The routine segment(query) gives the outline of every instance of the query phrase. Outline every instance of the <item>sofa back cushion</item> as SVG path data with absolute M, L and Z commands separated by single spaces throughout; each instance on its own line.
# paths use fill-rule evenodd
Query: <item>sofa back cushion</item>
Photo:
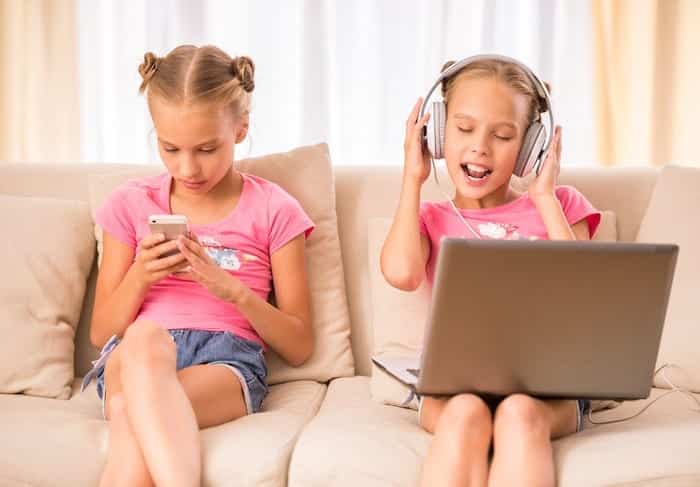
M 20 164 L 0 164 L 0 193 L 10 195 L 54 198 L 81 201 L 89 205 L 89 179 L 92 175 L 131 169 L 134 164 L 98 163 L 70 163 L 62 164 L 40 163 L 22 163 Z M 94 262 L 88 280 L 87 289 L 83 303 L 75 339 L 74 371 L 76 376 L 83 376 L 92 366 L 92 362 L 100 352 L 93 347 L 89 339 L 89 325 L 94 297 L 94 292 L 96 273 L 96 262 Z M 92 227 L 89 233 L 92 237 L 93 232 Z
M 371 323 L 373 313 L 369 288 L 367 229 L 368 220 L 373 217 L 392 218 L 400 192 L 402 169 L 401 165 L 385 166 L 364 160 L 364 165 L 334 165 L 336 206 L 347 298 L 352 326 L 351 339 L 357 373 L 367 375 L 371 373 L 370 356 L 373 348 Z M 659 170 L 651 167 L 620 167 L 610 168 L 564 165 L 561 171 L 560 183 L 576 186 L 597 208 L 608 208 L 616 213 L 618 222 L 618 238 L 622 241 L 634 241 L 642 217 L 646 209 Z M 84 164 L 32 164 L 0 164 L 0 193 L 27 196 L 42 196 L 89 201 L 88 179 L 95 175 L 133 170 L 133 164 L 96 163 Z M 89 323 L 93 300 L 95 268 L 93 268 L 77 332 L 75 359 L 77 375 L 82 375 L 88 370 L 97 352 L 89 341 Z M 422 195 L 425 200 L 442 198 L 431 176 L 424 186 Z M 449 192 L 449 179 L 444 170 L 440 169 L 442 187 Z
M 392 223 L 391 219 L 383 219 L 372 218 L 368 225 L 368 244 L 370 283 L 373 305 L 374 355 L 388 354 L 404 356 L 416 356 L 422 346 L 424 330 L 428 316 L 430 301 L 430 290 L 425 280 L 415 292 L 405 292 L 394 288 L 385 281 L 380 269 L 380 260 L 381 248 Z M 410 391 L 378 367 L 373 366 L 370 384 L 372 396 L 376 401 L 392 405 L 403 405 Z M 615 213 L 605 210 L 594 239 L 600 241 L 615 241 L 617 237 Z M 417 401 L 405 405 L 413 408 L 417 407 Z
M 700 219 L 697 214 L 700 209 L 700 168 L 667 166 L 662 171 L 653 193 L 646 213 L 641 223 L 637 239 L 639 242 L 674 243 L 680 246 L 658 358 L 657 367 L 669 362 L 682 368 L 668 369 L 666 376 L 677 385 L 690 388 L 696 392 L 700 392 L 700 307 L 697 302 L 700 297 Z M 670 387 L 661 374 L 654 379 L 657 387 Z
M 49 198 L 21 197 L 0 195 L 0 219 L 3 228 L 0 249 L 4 279 L 0 285 L 0 357 L 0 393 L 23 393 L 36 396 L 65 399 L 69 398 L 74 375 L 74 339 L 85 292 L 87 278 L 94 258 L 95 244 L 90 231 L 92 227 L 89 207 L 85 202 Z
M 313 146 L 303 147 L 288 152 L 241 160 L 236 162 L 236 167 L 241 171 L 259 176 L 278 184 L 296 198 L 315 224 L 315 229 L 308 238 L 306 248 L 307 269 L 311 294 L 312 318 L 315 334 L 315 350 L 310 360 L 300 367 L 290 367 L 271 350 L 267 355 L 269 372 L 268 382 L 272 384 L 303 379 L 324 382 L 337 377 L 354 375 L 353 355 L 350 346 L 350 326 L 337 226 L 332 168 L 326 143 Z M 91 200 L 93 212 L 101 206 L 111 191 L 128 180 L 137 177 L 163 172 L 162 166 L 136 168 L 130 171 L 95 176 L 90 179 Z M 100 249 L 102 239 L 101 230 L 96 225 L 96 236 Z

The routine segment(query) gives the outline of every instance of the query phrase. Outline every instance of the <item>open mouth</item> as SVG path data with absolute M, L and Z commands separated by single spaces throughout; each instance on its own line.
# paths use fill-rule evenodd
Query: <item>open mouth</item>
M 460 165 L 462 169 L 465 174 L 470 180 L 479 181 L 483 180 L 489 176 L 493 171 L 483 166 L 468 163 L 464 163 Z

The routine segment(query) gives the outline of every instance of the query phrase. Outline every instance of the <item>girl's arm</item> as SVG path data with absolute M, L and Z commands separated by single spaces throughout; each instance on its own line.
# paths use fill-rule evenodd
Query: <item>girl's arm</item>
M 386 280 L 394 287 L 408 291 L 416 290 L 425 277 L 425 267 L 428 259 L 430 248 L 428 239 L 420 233 L 419 220 L 420 190 L 430 171 L 430 163 L 422 141 L 422 131 L 429 118 L 429 112 L 417 121 L 417 117 L 423 100 L 418 99 L 407 119 L 404 149 L 405 155 L 403 180 L 398 207 L 391 227 L 383 246 L 380 259 L 381 270 Z
M 271 254 L 271 266 L 277 307 L 272 305 L 249 289 L 245 284 L 211 261 L 204 250 L 196 241 L 181 237 L 179 241 L 179 248 L 188 260 L 191 267 L 189 275 L 206 287 L 216 296 L 232 303 L 249 321 L 261 338 L 292 366 L 300 366 L 313 354 L 314 338 L 310 316 L 310 294 L 305 263 L 305 236 L 301 234 Z
M 112 335 L 121 336 L 133 321 L 151 285 L 173 272 L 182 268 L 185 257 L 179 254 L 160 259 L 158 255 L 176 248 L 178 244 L 174 241 L 163 242 L 163 235 L 148 235 L 139 244 L 141 250 L 135 259 L 135 250 L 104 231 L 102 259 L 97 279 L 96 290 L 90 329 L 90 341 L 100 349 Z
M 420 183 L 409 180 L 404 176 L 404 180 L 397 210 L 389 232 L 383 245 L 380 258 L 380 264 L 383 275 L 389 284 L 396 288 L 406 291 L 412 291 L 418 288 L 425 277 L 425 269 L 429 254 L 430 246 L 428 239 L 420 233 L 419 220 Z
M 554 138 L 543 163 L 541 172 L 528 188 L 528 192 L 544 223 L 550 240 L 589 240 L 588 222 L 584 219 L 570 226 L 567 220 L 560 203 L 555 193 L 555 186 L 559 175 L 561 150 L 561 127 L 557 126 L 555 130 Z
M 533 201 L 544 222 L 550 240 L 589 240 L 589 228 L 586 219 L 577 222 L 572 226 L 570 226 L 564 214 L 561 204 L 554 194 L 550 196 L 544 196 L 539 199 Z
M 300 366 L 313 354 L 314 338 L 310 315 L 310 294 L 305 263 L 305 236 L 301 234 L 280 248 L 271 257 L 271 261 L 276 307 L 264 300 L 245 286 L 241 286 L 240 294 L 235 299 L 235 303 L 240 311 L 251 323 L 262 338 L 292 366 Z

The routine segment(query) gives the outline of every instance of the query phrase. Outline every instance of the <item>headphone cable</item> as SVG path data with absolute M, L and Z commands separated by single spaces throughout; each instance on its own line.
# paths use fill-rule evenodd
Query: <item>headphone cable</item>
M 443 196 L 447 199 L 455 213 L 468 230 L 478 239 L 484 239 L 472 226 L 463 216 L 459 210 L 456 206 L 453 200 L 443 189 L 440 185 L 437 175 L 437 170 L 434 158 L 430 154 L 430 159 L 433 170 L 433 175 L 438 189 Z M 464 237 L 466 238 L 466 234 Z
M 588 420 L 593 424 L 598 425 L 622 422 L 637 417 L 662 398 L 677 392 L 681 393 L 687 398 L 698 405 L 698 407 L 689 407 L 690 410 L 696 412 L 700 412 L 700 400 L 696 397 L 686 388 L 678 386 L 674 383 L 666 376 L 665 369 L 673 367 L 683 370 L 678 365 L 670 363 L 665 363 L 655 371 L 653 377 L 656 377 L 661 371 L 661 376 L 672 389 L 663 393 L 647 404 L 640 410 L 634 414 L 623 418 L 603 421 L 595 421 L 592 417 L 592 410 L 589 409 L 588 414 Z

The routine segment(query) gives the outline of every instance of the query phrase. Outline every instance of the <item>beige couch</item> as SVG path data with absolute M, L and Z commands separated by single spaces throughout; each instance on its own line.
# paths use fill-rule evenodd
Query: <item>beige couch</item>
M 415 485 L 431 437 L 419 428 L 415 411 L 380 404 L 370 396 L 370 357 L 373 347 L 373 303 L 369 285 L 367 223 L 371 217 L 391 217 L 396 204 L 401 178 L 400 167 L 334 166 L 335 194 L 346 292 L 352 330 L 351 339 L 356 375 L 323 383 L 313 380 L 291 380 L 273 386 L 260 414 L 201 432 L 206 456 L 203 485 L 230 486 L 249 485 L 297 487 Z M 0 393 L 0 486 L 95 486 L 106 455 L 107 430 L 93 386 L 81 394 L 78 390 L 79 378 L 84 375 L 96 353 L 88 340 L 88 323 L 95 272 L 93 267 L 75 340 L 75 380 L 69 400 Z M 672 394 L 632 421 L 604 426 L 591 426 L 580 434 L 555 442 L 555 454 L 560 486 L 632 485 L 637 486 L 700 486 L 700 414 L 690 411 L 691 403 L 680 394 Z M 563 167 L 561 182 L 577 186 L 598 207 L 616 212 L 619 240 L 634 241 L 662 172 L 649 168 L 614 169 Z M 94 164 L 57 166 L 26 164 L 0 166 L 0 195 L 43 196 L 88 201 L 88 176 L 128 169 L 126 165 Z M 688 341 L 700 339 L 698 321 L 691 325 L 693 336 L 665 337 L 664 359 L 682 363 L 693 380 L 700 381 L 700 364 L 694 354 L 687 355 Z M 700 170 L 685 170 L 681 179 L 694 178 L 694 186 L 677 185 L 676 198 L 694 198 L 700 181 Z M 638 410 L 646 401 L 638 401 L 601 413 L 601 417 L 616 418 Z M 700 283 L 686 272 L 680 293 L 700 295 Z M 682 245 L 680 265 L 698 266 L 700 258 L 682 255 L 691 252 Z M 681 233 L 700 222 L 696 216 L 693 221 L 677 221 Z M 440 198 L 430 180 L 423 195 L 427 198 Z M 653 222 L 644 222 L 646 234 L 654 238 Z M 1 337 L 7 344 L 13 341 L 12 335 Z M 28 225 L 42 226 L 42 222 L 27 221 Z M 664 391 L 654 388 L 652 398 Z M 696 206 L 688 215 L 696 215 Z

